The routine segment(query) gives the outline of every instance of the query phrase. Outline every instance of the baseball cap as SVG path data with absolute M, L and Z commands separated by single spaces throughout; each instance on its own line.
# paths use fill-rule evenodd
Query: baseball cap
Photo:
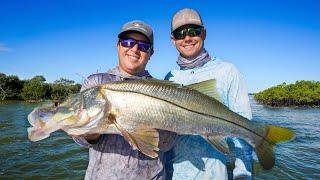
M 186 8 L 179 11 L 173 16 L 172 21 L 171 32 L 172 32 L 178 28 L 184 25 L 191 24 L 196 25 L 203 26 L 203 23 L 201 17 L 197 11 L 192 9 Z
M 120 38 L 124 36 L 126 34 L 130 32 L 138 32 L 142 34 L 147 37 L 147 38 L 150 42 L 153 47 L 153 31 L 151 27 L 151 26 L 144 22 L 139 20 L 133 20 L 135 21 L 131 21 L 123 25 L 122 29 L 118 35 L 118 38 Z

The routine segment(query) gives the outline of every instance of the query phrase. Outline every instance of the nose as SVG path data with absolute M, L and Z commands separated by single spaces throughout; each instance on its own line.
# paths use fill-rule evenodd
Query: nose
M 135 44 L 130 50 L 134 52 L 138 52 L 138 44 Z
M 189 35 L 185 35 L 187 36 L 184 38 L 184 41 L 188 42 L 192 41 L 192 39 Z

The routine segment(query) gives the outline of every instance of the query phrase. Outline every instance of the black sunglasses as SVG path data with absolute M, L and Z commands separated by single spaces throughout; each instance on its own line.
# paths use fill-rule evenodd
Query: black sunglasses
M 121 45 L 121 46 L 126 47 L 132 48 L 133 47 L 137 44 L 138 44 L 138 50 L 142 51 L 143 52 L 148 52 L 151 48 L 151 44 L 147 42 L 133 39 L 131 38 L 123 38 L 125 39 L 120 39 L 119 41 Z
M 191 37 L 199 36 L 201 33 L 203 29 L 203 27 L 199 26 L 185 26 L 181 27 L 172 32 L 172 36 L 176 39 L 179 40 L 184 39 L 187 35 Z

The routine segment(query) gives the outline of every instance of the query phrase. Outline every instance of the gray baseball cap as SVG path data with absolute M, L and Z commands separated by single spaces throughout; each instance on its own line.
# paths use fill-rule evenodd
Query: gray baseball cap
M 197 11 L 192 9 L 186 8 L 179 11 L 173 16 L 172 21 L 171 32 L 172 32 L 178 28 L 184 25 L 190 24 L 195 25 L 203 26 L 203 23 L 201 17 Z
M 151 26 L 144 22 L 139 20 L 133 20 L 135 21 L 131 21 L 123 25 L 122 29 L 118 35 L 118 39 L 119 38 L 123 37 L 126 33 L 133 32 L 138 32 L 146 36 L 147 38 L 150 42 L 153 48 L 153 31 L 151 27 Z

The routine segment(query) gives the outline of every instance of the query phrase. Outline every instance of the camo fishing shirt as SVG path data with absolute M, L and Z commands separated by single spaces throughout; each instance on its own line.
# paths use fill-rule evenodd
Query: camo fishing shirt
M 98 179 L 111 180 L 115 179 L 119 180 L 124 179 L 122 180 L 161 179 L 165 179 L 166 173 L 164 166 L 166 159 L 163 152 L 170 150 L 175 140 L 176 134 L 172 132 L 164 131 L 159 131 L 160 139 L 159 150 L 159 157 L 155 159 L 150 158 L 137 150 L 133 150 L 129 143 L 120 135 L 114 134 L 105 134 L 101 135 L 96 144 L 91 144 L 83 138 L 79 137 L 73 137 L 74 141 L 81 146 L 89 148 L 89 162 L 87 170 L 86 169 L 85 179 Z M 94 74 L 88 77 L 83 84 L 81 90 L 82 90 L 112 81 L 117 81 L 135 79 L 149 79 L 153 77 L 146 71 L 141 73 L 136 76 L 128 76 L 121 74 L 117 67 L 105 73 Z

